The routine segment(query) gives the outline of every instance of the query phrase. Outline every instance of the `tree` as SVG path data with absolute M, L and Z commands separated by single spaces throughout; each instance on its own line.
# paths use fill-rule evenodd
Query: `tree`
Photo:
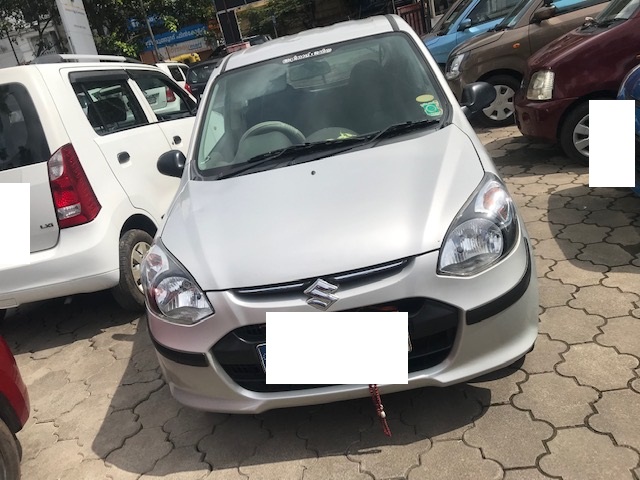
M 270 0 L 267 4 L 257 7 L 250 7 L 240 13 L 241 20 L 247 23 L 249 27 L 248 35 L 269 34 L 273 35 L 277 32 L 274 27 L 273 20 L 275 18 L 278 35 L 291 34 L 306 29 L 315 27 L 315 4 L 314 0 Z

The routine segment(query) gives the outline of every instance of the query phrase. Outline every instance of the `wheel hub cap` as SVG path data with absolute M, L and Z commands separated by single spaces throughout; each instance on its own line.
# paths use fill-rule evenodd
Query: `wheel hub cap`
M 497 121 L 501 121 L 510 117 L 514 112 L 514 99 L 515 91 L 507 85 L 495 85 L 494 87 L 496 91 L 496 98 L 492 104 L 483 110 L 485 115 L 492 120 Z
M 150 248 L 149 244 L 145 242 L 139 242 L 133 247 L 130 259 L 130 265 L 133 277 L 139 290 L 142 291 L 141 272 L 141 268 L 142 262 L 146 254 Z
M 587 157 L 589 156 L 589 116 L 588 114 L 579 121 L 574 129 L 572 137 L 574 146 L 579 153 Z

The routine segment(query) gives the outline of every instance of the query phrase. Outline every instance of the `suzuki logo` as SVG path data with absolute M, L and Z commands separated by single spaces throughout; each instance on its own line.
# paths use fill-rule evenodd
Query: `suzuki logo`
M 336 296 L 332 294 L 338 290 L 338 286 L 330 283 L 322 279 L 317 279 L 311 286 L 303 292 L 310 298 L 305 302 L 309 305 L 319 310 L 325 311 L 332 305 L 340 299 Z

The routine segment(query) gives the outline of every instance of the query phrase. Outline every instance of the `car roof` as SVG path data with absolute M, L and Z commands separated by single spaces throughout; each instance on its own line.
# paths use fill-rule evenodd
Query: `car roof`
M 294 35 L 282 37 L 234 53 L 230 55 L 225 67 L 226 70 L 240 68 L 244 66 L 261 62 L 270 59 L 307 50 L 321 49 L 323 46 L 382 33 L 394 31 L 394 20 L 400 30 L 406 30 L 400 17 L 393 15 L 376 16 L 361 20 L 354 20 L 338 23 L 331 26 L 311 29 Z
M 159 68 L 154 65 L 150 65 L 141 63 L 101 62 L 61 62 L 59 63 L 50 63 L 23 65 L 3 68 L 2 72 L 20 71 L 24 73 L 38 71 L 43 75 L 52 72 L 65 69 L 92 70 L 109 70 L 125 68 L 128 69 L 144 69 L 162 72 Z

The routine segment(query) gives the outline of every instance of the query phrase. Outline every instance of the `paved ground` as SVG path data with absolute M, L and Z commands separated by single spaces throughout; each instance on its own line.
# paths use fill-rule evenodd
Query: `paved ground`
M 570 164 L 556 149 L 527 143 L 514 128 L 480 132 L 480 136 L 494 155 L 527 223 L 535 248 L 540 288 L 540 334 L 534 350 L 521 362 L 481 381 L 446 389 L 426 389 L 384 397 L 393 433 L 391 440 L 382 435 L 369 398 L 326 406 L 278 411 L 256 416 L 234 416 L 202 413 L 183 408 L 172 400 L 161 377 L 142 321 L 119 312 L 105 294 L 77 297 L 69 304 L 58 300 L 24 308 L 11 314 L 4 332 L 15 353 L 32 398 L 32 418 L 19 436 L 23 449 L 23 476 L 26 480 L 51 479 L 242 479 L 261 480 L 471 479 L 538 480 L 640 479 L 640 240 L 640 201 L 623 189 L 589 189 L 586 168 Z

